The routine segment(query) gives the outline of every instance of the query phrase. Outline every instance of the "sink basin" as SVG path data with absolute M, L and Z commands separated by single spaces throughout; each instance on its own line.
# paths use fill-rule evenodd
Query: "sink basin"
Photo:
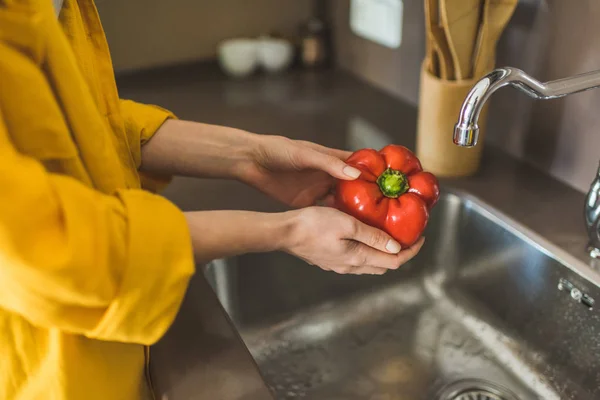
M 599 275 L 587 266 L 474 198 L 446 188 L 439 204 L 434 210 L 425 234 L 426 244 L 420 254 L 408 264 L 383 276 L 344 276 L 322 271 L 286 254 L 279 253 L 247 255 L 215 262 L 206 267 L 205 274 L 255 360 L 263 377 L 277 399 L 345 400 L 360 399 L 380 400 L 405 399 L 579 400 L 600 398 L 600 311 L 594 307 L 594 299 L 600 300 Z

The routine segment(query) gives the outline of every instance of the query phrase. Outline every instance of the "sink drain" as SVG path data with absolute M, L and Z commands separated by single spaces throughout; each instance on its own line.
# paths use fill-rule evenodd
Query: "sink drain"
M 512 392 L 505 388 L 487 381 L 479 380 L 465 380 L 456 382 L 446 387 L 438 398 L 440 400 L 519 400 Z
M 505 400 L 504 398 L 488 391 L 475 390 L 471 390 L 460 394 L 452 398 L 452 400 Z

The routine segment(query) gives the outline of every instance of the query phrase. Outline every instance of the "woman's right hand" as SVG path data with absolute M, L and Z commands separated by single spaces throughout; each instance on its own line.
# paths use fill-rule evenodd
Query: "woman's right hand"
M 333 208 L 325 207 L 310 207 L 281 213 L 264 213 L 245 211 L 202 211 L 185 213 L 189 228 L 196 260 L 201 263 L 216 259 L 254 252 L 285 251 L 325 270 L 330 270 L 342 274 L 382 274 L 391 269 L 397 269 L 416 255 L 423 244 L 423 238 L 409 249 L 400 249 L 400 245 L 384 232 L 363 223 L 351 216 Z
M 292 220 L 290 232 L 283 240 L 282 246 L 283 250 L 325 270 L 329 270 L 342 274 L 374 274 L 381 275 L 391 269 L 395 270 L 418 254 L 424 242 L 424 237 L 411 247 L 407 249 L 401 249 L 399 244 L 386 233 L 363 223 L 351 216 L 332 208 L 322 207 L 311 207 L 291 212 Z

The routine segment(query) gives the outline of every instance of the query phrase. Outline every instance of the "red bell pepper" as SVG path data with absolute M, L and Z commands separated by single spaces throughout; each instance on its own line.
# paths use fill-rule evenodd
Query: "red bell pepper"
M 438 180 L 433 174 L 423 171 L 420 161 L 408 148 L 398 145 L 389 145 L 378 151 L 371 149 L 362 149 L 352 154 L 346 162 L 361 171 L 360 177 L 353 181 L 339 180 L 336 186 L 336 207 L 367 224 L 378 228 L 388 233 L 404 247 L 409 247 L 420 238 L 429 218 L 429 211 L 438 201 L 440 192 Z

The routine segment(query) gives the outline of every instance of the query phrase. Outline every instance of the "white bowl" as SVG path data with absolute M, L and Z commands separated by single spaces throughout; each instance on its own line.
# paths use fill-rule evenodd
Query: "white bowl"
M 231 39 L 222 42 L 218 47 L 218 54 L 219 62 L 223 70 L 230 75 L 236 77 L 244 77 L 253 73 L 258 65 L 258 41 L 250 39 Z
M 293 59 L 293 47 L 291 43 L 283 39 L 267 38 L 261 38 L 258 47 L 258 59 L 263 68 L 270 72 L 278 72 L 288 68 Z

